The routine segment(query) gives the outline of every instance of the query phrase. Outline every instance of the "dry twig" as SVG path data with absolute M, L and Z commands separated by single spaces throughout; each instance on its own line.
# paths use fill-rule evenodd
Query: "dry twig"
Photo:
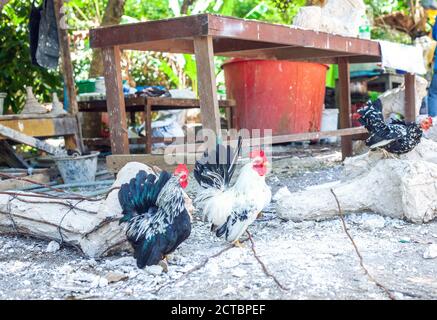
M 248 234 L 248 238 L 251 243 L 251 249 L 256 259 L 261 266 L 263 270 L 264 273 L 269 277 L 271 277 L 278 286 L 279 287 L 283 290 L 285 291 L 289 291 L 289 288 L 286 287 L 282 284 L 279 281 L 273 274 L 269 272 L 266 266 L 262 261 L 258 255 L 255 249 L 255 244 L 253 239 L 249 231 L 247 229 L 246 233 Z
M 370 280 L 375 283 L 375 285 L 384 291 L 388 296 L 391 300 L 396 300 L 395 296 L 383 285 L 379 282 L 370 274 L 368 270 L 365 266 L 364 263 L 363 258 L 354 240 L 348 230 L 346 225 L 340 204 L 338 199 L 333 189 L 330 189 L 330 190 L 334 197 L 337 203 L 340 218 L 342 222 L 343 228 L 346 234 L 350 240 L 352 244 L 359 259 L 360 265 L 363 270 Z

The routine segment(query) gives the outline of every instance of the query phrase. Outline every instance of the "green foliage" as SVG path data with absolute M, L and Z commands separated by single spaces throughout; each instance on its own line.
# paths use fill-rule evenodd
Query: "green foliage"
M 55 91 L 59 93 L 62 92 L 61 76 L 58 71 L 50 71 L 31 64 L 28 27 L 30 8 L 30 3 L 26 1 L 13 0 L 3 8 L 1 13 L 0 24 L 0 92 L 6 92 L 7 94 L 4 107 L 5 111 L 10 108 L 16 113 L 20 111 L 24 105 L 25 97 L 25 86 L 32 86 L 35 94 L 39 101 L 43 101 L 47 102 L 51 101 L 50 93 Z

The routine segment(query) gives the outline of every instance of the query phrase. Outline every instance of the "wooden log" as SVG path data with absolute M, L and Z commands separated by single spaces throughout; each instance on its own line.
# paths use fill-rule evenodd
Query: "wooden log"
M 86 256 L 95 258 L 117 252 L 118 250 L 131 248 L 126 239 L 124 225 L 119 224 L 122 213 L 118 198 L 118 188 L 110 192 L 105 200 L 94 201 L 52 199 L 40 198 L 41 194 L 36 194 L 20 192 L 18 196 L 13 196 L 0 191 L 0 233 L 24 234 L 39 238 L 53 240 L 71 245 L 82 251 Z M 118 187 L 128 182 L 141 170 L 152 173 L 151 167 L 133 161 L 127 165 L 120 171 L 112 188 Z M 192 210 L 191 201 L 186 199 L 186 208 Z
M 369 211 L 393 218 L 402 219 L 415 223 L 425 223 L 437 218 L 436 196 L 437 192 L 437 164 L 421 159 L 412 160 L 408 159 L 385 159 L 381 151 L 378 159 L 366 161 L 367 155 L 363 156 L 348 158 L 345 167 L 352 166 L 353 172 L 357 171 L 359 174 L 335 184 L 331 183 L 309 188 L 303 191 L 292 193 L 283 193 L 277 197 L 276 207 L 278 216 L 284 219 L 296 221 L 309 220 L 319 220 L 337 217 L 339 213 L 335 199 L 330 190 L 333 189 L 339 200 L 344 214 L 359 213 Z
M 112 154 L 129 154 L 128 134 L 127 130 L 125 104 L 122 86 L 120 59 L 121 53 L 119 47 L 109 47 L 103 49 L 102 54 L 103 54 L 104 72 L 106 91 L 107 103 L 109 118 L 109 126 L 111 141 Z

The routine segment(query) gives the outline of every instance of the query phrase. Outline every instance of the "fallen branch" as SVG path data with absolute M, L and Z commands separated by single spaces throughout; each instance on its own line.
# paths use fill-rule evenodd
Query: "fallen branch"
M 339 201 L 333 189 L 329 189 L 335 198 L 338 208 L 340 218 L 342 222 L 343 228 L 346 234 L 350 240 L 352 244 L 359 259 L 360 265 L 370 280 L 375 283 L 376 287 L 377 286 L 385 292 L 391 300 L 396 300 L 395 296 L 383 285 L 379 282 L 370 274 L 368 270 L 365 266 L 363 260 L 363 258 L 353 238 L 349 232 L 347 228 Z
M 262 261 L 258 255 L 255 249 L 255 244 L 253 239 L 249 231 L 247 229 L 246 233 L 248 234 L 248 238 L 251 243 L 251 249 L 256 259 L 261 266 L 263 270 L 263 271 L 266 275 L 274 280 L 274 281 L 281 289 L 285 291 L 289 291 L 289 288 L 286 287 L 282 284 L 279 281 L 273 274 L 269 272 L 266 266 Z

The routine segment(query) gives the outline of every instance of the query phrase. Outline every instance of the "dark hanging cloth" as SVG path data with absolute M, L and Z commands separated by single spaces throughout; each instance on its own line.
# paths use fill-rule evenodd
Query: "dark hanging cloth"
M 36 59 L 38 64 L 44 68 L 53 69 L 57 68 L 58 64 L 59 56 L 59 44 L 57 26 L 53 0 L 44 0 L 43 7 L 41 13 L 41 19 L 39 25 L 38 46 L 36 52 Z
M 42 6 L 35 6 L 35 0 L 32 2 L 31 9 L 29 19 L 29 35 L 30 49 L 31 61 L 33 65 L 35 65 L 39 66 L 37 62 L 36 56 L 37 46 L 38 48 L 39 27 L 39 23 L 40 25 Z

